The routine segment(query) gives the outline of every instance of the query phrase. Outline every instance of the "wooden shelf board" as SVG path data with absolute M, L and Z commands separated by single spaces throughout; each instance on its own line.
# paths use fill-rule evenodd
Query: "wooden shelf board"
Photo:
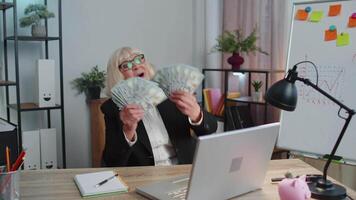
M 237 102 L 248 103 L 259 104 L 263 104 L 263 105 L 267 103 L 263 100 L 262 101 L 258 101 L 254 100 L 251 96 L 242 96 L 244 97 L 234 98 L 228 98 L 227 101 L 232 101 Z
M 61 38 L 57 37 L 41 37 L 25 36 L 19 36 L 16 38 L 20 41 L 45 41 L 54 40 L 58 40 Z M 10 37 L 6 37 L 5 40 L 15 40 L 15 37 L 13 36 L 8 36 Z
M 60 109 L 61 107 L 60 105 L 56 104 L 56 106 L 48 107 L 40 107 L 35 103 L 21 103 L 20 106 L 20 111 L 30 111 L 45 110 L 56 109 Z M 17 104 L 10 104 L 9 107 L 16 110 L 18 109 Z
M 12 81 L 10 81 L 0 80 L 0 86 L 5 86 L 16 85 L 16 82 Z
M 0 10 L 5 10 L 13 7 L 13 3 L 5 2 L 0 2 Z

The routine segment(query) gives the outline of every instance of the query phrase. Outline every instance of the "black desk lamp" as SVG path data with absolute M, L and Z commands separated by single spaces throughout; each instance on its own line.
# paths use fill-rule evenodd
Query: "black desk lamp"
M 329 166 L 342 139 L 352 117 L 355 113 L 355 111 L 346 106 L 323 90 L 318 87 L 318 72 L 315 64 L 309 61 L 303 61 L 298 63 L 290 70 L 289 70 L 287 75 L 284 79 L 277 82 L 270 87 L 267 92 L 265 96 L 266 101 L 272 105 L 281 109 L 288 111 L 294 111 L 296 107 L 297 99 L 297 89 L 295 85 L 295 81 L 300 81 L 309 86 L 310 86 L 322 94 L 335 103 L 340 107 L 338 114 L 339 117 L 345 120 L 345 123 L 337 140 L 325 165 L 323 172 L 324 175 L 312 180 L 308 185 L 311 192 L 313 198 L 320 199 L 332 200 L 337 199 L 342 199 L 346 198 L 346 189 L 340 185 L 334 184 L 331 181 L 327 180 L 327 171 Z M 309 63 L 313 65 L 317 73 L 317 83 L 315 84 L 308 79 L 298 77 L 297 66 L 302 63 Z M 345 109 L 348 114 L 348 117 L 342 117 L 340 114 L 341 109 Z

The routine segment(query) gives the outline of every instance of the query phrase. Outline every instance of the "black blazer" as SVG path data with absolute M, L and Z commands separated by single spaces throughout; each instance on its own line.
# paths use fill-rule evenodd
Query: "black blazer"
M 138 139 L 134 145 L 130 147 L 125 138 L 122 129 L 123 124 L 119 116 L 119 109 L 110 98 L 101 107 L 101 109 L 104 114 L 105 118 L 106 133 L 105 146 L 103 154 L 103 160 L 106 166 L 110 167 L 119 166 L 137 166 L 154 165 L 154 160 L 151 145 L 146 131 L 142 121 L 139 122 L 136 130 Z M 209 134 L 215 132 L 217 128 L 217 122 L 216 118 L 207 112 L 203 110 L 203 122 L 198 126 L 194 126 L 190 125 L 188 118 L 178 110 L 174 103 L 167 99 L 167 100 L 158 105 L 157 107 L 167 130 L 171 142 L 176 152 L 178 160 L 178 164 L 188 164 L 192 163 L 196 140 L 190 134 L 190 128 L 192 128 L 197 136 Z

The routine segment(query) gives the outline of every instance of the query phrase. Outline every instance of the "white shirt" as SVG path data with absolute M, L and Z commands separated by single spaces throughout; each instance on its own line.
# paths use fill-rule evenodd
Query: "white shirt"
M 164 165 L 173 165 L 178 163 L 176 153 L 170 141 L 169 136 L 160 114 L 155 106 L 154 108 L 147 110 L 142 121 L 144 125 L 151 144 L 153 154 L 154 158 L 155 166 Z M 131 141 L 127 139 L 125 133 L 124 135 L 129 145 L 132 146 L 137 142 L 137 133 L 135 133 L 135 141 Z M 198 123 L 193 123 L 188 117 L 190 125 L 201 125 L 203 118 L 202 116 Z

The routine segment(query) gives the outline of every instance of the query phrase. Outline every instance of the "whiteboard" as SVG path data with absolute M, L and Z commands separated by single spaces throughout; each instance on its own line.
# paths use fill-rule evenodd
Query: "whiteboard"
M 319 72 L 318 86 L 327 92 L 350 108 L 356 110 L 356 27 L 350 28 L 348 25 L 349 17 L 356 12 L 356 0 L 345 0 L 343 1 L 321 1 L 292 3 L 292 19 L 289 42 L 287 65 L 288 70 L 295 64 L 301 61 L 308 60 L 315 63 Z M 312 88 L 300 82 L 296 82 L 296 86 L 298 91 L 298 99 L 296 111 L 292 112 L 282 111 L 281 116 L 281 126 L 277 146 L 283 148 L 320 156 L 330 153 L 343 126 L 345 121 L 338 117 L 339 107 Z M 356 162 L 356 116 L 354 116 L 340 144 L 336 154 L 343 157 L 347 161 Z M 325 30 L 328 30 L 331 25 L 335 25 L 338 35 L 342 32 L 349 34 L 349 44 L 342 46 L 338 46 L 337 40 L 325 41 Z M 308 64 L 300 64 L 297 69 L 299 77 L 308 78 L 314 83 L 316 82 L 316 74 L 312 65 Z M 341 5 L 341 12 L 336 16 L 329 17 L 328 14 L 330 6 L 334 6 L 339 4 Z M 309 21 L 313 11 L 323 11 L 323 16 L 319 22 L 313 22 Z M 308 19 L 304 21 L 303 15 L 298 15 L 300 20 L 296 19 L 297 15 L 298 10 L 304 10 L 309 6 L 312 10 L 308 14 Z M 344 110 L 341 115 L 346 117 Z

